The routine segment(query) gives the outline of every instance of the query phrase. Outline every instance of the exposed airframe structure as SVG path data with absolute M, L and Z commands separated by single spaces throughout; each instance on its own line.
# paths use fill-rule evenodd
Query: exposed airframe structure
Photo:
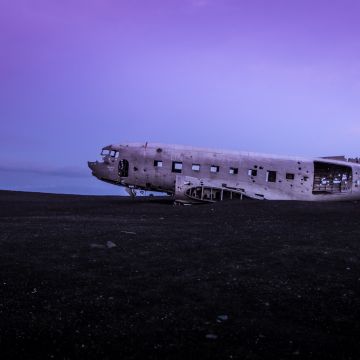
M 187 202 L 210 202 L 248 198 L 264 200 L 293 200 L 314 201 L 347 200 L 360 199 L 360 168 L 359 159 L 345 159 L 345 157 L 333 157 L 309 159 L 297 157 L 289 157 L 243 152 L 220 150 L 154 143 L 130 143 L 122 145 L 110 145 L 103 148 L 101 153 L 102 161 L 88 162 L 93 175 L 103 181 L 126 187 L 131 192 L 137 189 L 165 192 L 174 196 L 175 200 Z

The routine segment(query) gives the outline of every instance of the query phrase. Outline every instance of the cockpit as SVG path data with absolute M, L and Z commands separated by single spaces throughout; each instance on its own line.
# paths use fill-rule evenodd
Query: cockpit
M 112 165 L 118 163 L 118 173 L 119 177 L 128 177 L 129 173 L 129 164 L 128 160 L 124 159 L 119 159 L 119 155 L 120 155 L 119 151 L 111 145 L 104 147 L 101 152 L 101 155 L 105 164 Z
M 88 162 L 88 167 L 92 170 L 92 174 L 101 180 L 112 183 L 118 184 L 122 178 L 129 176 L 129 164 L 128 160 L 120 158 L 120 147 L 115 145 L 109 145 L 104 147 L 103 147 L 100 153 L 102 160 L 93 162 Z

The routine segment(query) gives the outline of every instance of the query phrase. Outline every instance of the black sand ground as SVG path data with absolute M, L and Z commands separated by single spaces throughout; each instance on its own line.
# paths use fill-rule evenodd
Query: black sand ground
M 113 358 L 122 359 L 194 358 L 239 359 L 287 358 L 304 359 L 358 359 L 360 355 L 360 203 L 309 203 L 249 201 L 185 207 L 158 202 L 112 197 L 92 197 L 0 192 L 0 359 L 22 358 L 99 359 Z

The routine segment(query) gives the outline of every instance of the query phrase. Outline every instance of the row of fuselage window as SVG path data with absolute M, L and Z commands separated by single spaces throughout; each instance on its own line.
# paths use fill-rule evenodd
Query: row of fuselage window
M 183 163 L 176 161 L 172 161 L 172 173 L 182 173 Z M 266 182 L 276 182 L 277 178 L 277 171 L 267 171 L 266 178 Z M 220 167 L 216 165 L 210 165 L 210 173 L 219 173 Z M 257 169 L 249 169 L 247 174 L 251 177 L 257 177 Z M 238 174 L 239 169 L 234 167 L 229 167 L 229 174 L 234 175 Z M 192 164 L 192 171 L 199 173 L 201 165 L 199 164 Z M 160 168 L 163 166 L 163 162 L 160 160 L 154 160 L 154 166 Z M 295 176 L 293 173 L 286 173 L 286 180 L 294 180 Z M 264 169 L 261 166 L 260 169 Z

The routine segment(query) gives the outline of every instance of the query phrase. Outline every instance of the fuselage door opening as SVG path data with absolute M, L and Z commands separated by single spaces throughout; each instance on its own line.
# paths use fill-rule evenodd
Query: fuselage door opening
M 118 169 L 120 178 L 121 177 L 128 177 L 129 173 L 129 162 L 125 159 L 123 159 L 119 161 Z

